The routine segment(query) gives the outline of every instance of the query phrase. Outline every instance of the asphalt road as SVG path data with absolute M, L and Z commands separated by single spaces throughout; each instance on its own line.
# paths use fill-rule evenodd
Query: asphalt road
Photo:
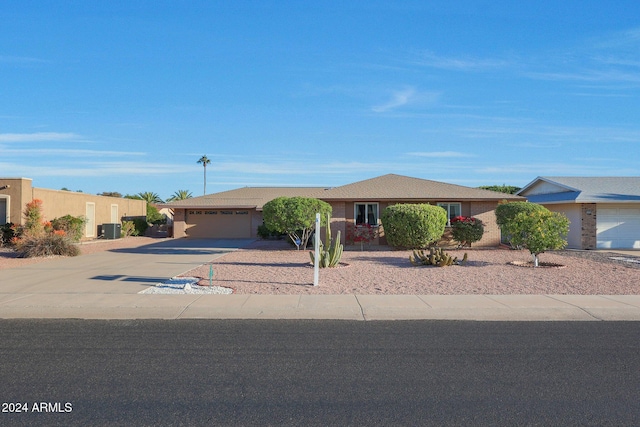
M 0 320 L 0 425 L 128 425 L 351 425 L 366 426 L 409 425 L 457 425 L 461 426 L 530 425 L 553 426 L 588 425 L 640 426 L 640 322 L 494 322 L 430 321 L 393 322 L 201 320 L 158 321 Z

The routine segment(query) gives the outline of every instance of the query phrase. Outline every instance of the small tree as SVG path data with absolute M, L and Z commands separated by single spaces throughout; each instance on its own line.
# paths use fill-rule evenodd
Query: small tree
M 566 236 L 568 232 L 569 224 L 569 220 L 565 215 L 544 209 L 528 212 L 520 212 L 510 221 L 505 226 L 510 235 L 513 243 L 529 250 L 533 257 L 534 266 L 538 267 L 539 264 L 538 255 L 548 250 L 560 250 L 567 246 Z
M 280 233 L 286 233 L 299 250 L 301 248 L 306 248 L 309 239 L 314 229 L 316 213 L 320 213 L 324 226 L 326 223 L 326 216 L 331 214 L 332 210 L 331 206 L 327 203 L 318 199 L 302 197 L 279 197 L 266 203 L 263 207 L 263 217 L 265 225 L 272 231 Z
M 397 204 L 388 207 L 382 212 L 381 219 L 383 226 L 384 232 L 388 242 L 391 246 L 409 249 L 422 249 L 441 238 L 444 233 L 447 220 L 447 213 L 443 208 L 426 204 Z
M 548 211 L 545 207 L 539 204 L 523 201 L 525 202 L 508 202 L 498 204 L 495 210 L 496 222 L 503 234 L 503 241 L 508 243 L 513 247 L 518 247 L 518 245 L 514 243 L 509 232 L 507 231 L 506 226 L 509 223 L 515 218 L 515 216 L 522 212 L 526 213 L 538 211 Z
M 44 230 L 44 225 L 42 215 L 42 206 L 43 202 L 39 199 L 33 199 L 32 201 L 26 204 L 23 214 L 25 218 L 24 231 L 31 234 L 41 234 Z

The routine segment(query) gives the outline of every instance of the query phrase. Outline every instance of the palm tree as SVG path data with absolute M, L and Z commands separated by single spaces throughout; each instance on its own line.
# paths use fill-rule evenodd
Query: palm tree
M 202 194 L 206 195 L 206 169 L 207 165 L 211 163 L 210 159 L 208 159 L 206 155 L 203 155 L 197 162 L 197 163 L 201 164 L 199 163 L 203 164 L 204 170 L 204 193 Z
M 150 204 L 159 203 L 163 203 L 162 199 L 160 197 L 157 193 L 149 192 L 141 192 L 136 195 L 136 196 Z
M 183 200 L 185 200 L 193 197 L 192 193 L 188 190 L 179 190 L 175 192 L 173 192 L 175 193 L 166 200 L 170 202 L 172 201 Z

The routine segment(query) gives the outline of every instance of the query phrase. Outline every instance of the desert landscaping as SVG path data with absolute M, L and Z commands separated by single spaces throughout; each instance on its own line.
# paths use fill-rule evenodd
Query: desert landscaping
M 313 270 L 308 251 L 297 251 L 284 241 L 258 240 L 248 246 L 220 257 L 211 263 L 214 271 L 212 285 L 230 288 L 237 294 L 375 294 L 379 295 L 420 294 L 454 295 L 459 294 L 558 294 L 591 295 L 631 295 L 640 293 L 640 256 L 624 255 L 603 251 L 562 251 L 543 253 L 541 262 L 559 264 L 561 268 L 535 268 L 512 265 L 513 261 L 528 262 L 531 258 L 527 250 L 469 248 L 462 250 L 447 250 L 450 254 L 462 258 L 465 251 L 468 255 L 468 262 L 461 266 L 437 267 L 415 267 L 408 261 L 411 251 L 395 250 L 385 247 L 371 247 L 360 250 L 359 246 L 347 247 L 338 268 L 321 268 L 319 286 L 313 287 Z M 158 239 L 143 236 L 81 244 L 82 256 L 97 252 L 154 244 Z M 12 251 L 0 248 L 0 268 L 11 268 L 38 262 L 51 262 L 56 258 L 16 258 Z M 206 264 L 179 275 L 201 278 L 199 284 L 206 287 L 209 283 L 210 264 Z

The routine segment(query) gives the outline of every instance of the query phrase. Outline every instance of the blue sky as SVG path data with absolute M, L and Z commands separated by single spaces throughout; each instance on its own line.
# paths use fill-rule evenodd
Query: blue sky
M 203 193 L 203 167 L 195 162 L 204 154 L 213 161 L 207 169 L 207 193 L 247 186 L 335 186 L 388 173 L 394 173 L 470 186 L 502 184 L 523 186 L 539 175 L 640 176 L 640 2 L 632 1 L 392 1 L 41 1 L 4 2 L 0 15 L 0 177 L 32 177 L 35 186 L 98 193 L 114 190 L 126 195 L 151 190 L 165 199 L 178 190 L 188 189 L 196 196 Z

